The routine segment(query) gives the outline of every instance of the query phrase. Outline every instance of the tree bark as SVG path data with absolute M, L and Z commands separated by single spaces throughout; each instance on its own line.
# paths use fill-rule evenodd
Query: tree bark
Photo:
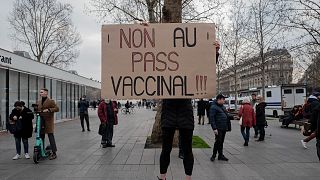
M 182 0 L 164 0 L 163 13 L 162 21 L 160 22 L 167 23 L 181 23 L 182 21 Z M 153 144 L 157 144 L 162 142 L 161 133 L 162 135 L 161 128 L 161 121 L 162 105 L 162 101 L 159 101 L 156 115 L 151 136 L 151 140 Z M 179 141 L 178 140 L 178 131 L 176 131 L 173 143 L 173 146 L 177 146 Z

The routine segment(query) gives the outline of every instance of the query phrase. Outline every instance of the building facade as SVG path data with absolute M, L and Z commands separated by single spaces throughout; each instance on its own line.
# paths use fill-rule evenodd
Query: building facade
M 234 95 L 236 85 L 238 90 L 246 90 L 246 89 L 262 87 L 262 75 L 261 60 L 257 57 L 243 61 L 234 67 L 227 68 L 221 71 L 218 83 L 220 83 L 218 87 L 220 88 L 218 91 L 227 95 Z M 292 81 L 293 63 L 290 53 L 285 49 L 272 49 L 264 54 L 266 58 L 265 67 L 265 86 L 279 85 L 284 84 L 290 84 Z M 235 80 L 234 72 L 235 68 L 237 70 L 236 81 Z
M 59 113 L 55 113 L 55 119 L 58 121 L 64 119 L 72 119 L 78 116 L 78 110 L 77 106 L 79 98 L 90 93 L 91 98 L 98 99 L 100 95 L 101 84 L 100 83 L 78 75 L 38 62 L 28 58 L 23 57 L 2 49 L 0 49 L 0 130 L 5 129 L 6 122 L 13 107 L 14 102 L 18 100 L 25 102 L 27 107 L 32 108 L 31 106 L 40 98 L 39 91 L 42 88 L 47 88 L 49 91 L 49 97 L 55 100 L 60 109 Z

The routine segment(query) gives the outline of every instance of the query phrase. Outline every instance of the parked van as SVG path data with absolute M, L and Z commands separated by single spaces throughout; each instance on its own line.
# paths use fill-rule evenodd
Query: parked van
M 293 84 L 289 84 L 291 85 L 270 86 L 266 87 L 265 90 L 265 102 L 267 103 L 266 110 L 266 115 L 277 117 L 281 115 L 284 115 L 291 111 L 294 106 L 297 105 L 303 105 L 307 97 L 306 94 L 306 87 L 305 85 Z M 260 88 L 255 88 L 255 89 L 240 91 L 241 97 L 247 97 L 251 98 L 251 94 L 254 93 L 258 95 L 262 95 L 262 89 Z

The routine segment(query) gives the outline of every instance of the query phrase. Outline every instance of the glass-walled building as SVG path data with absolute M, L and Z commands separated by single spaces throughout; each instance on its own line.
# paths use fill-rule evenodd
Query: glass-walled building
M 78 117 L 78 110 L 77 106 L 79 98 L 85 95 L 92 99 L 98 99 L 100 96 L 100 90 L 101 86 L 100 83 L 92 80 L 45 64 L 23 57 L 17 55 L 5 50 L 0 49 L 0 129 L 6 129 L 5 125 L 13 106 L 14 102 L 18 100 L 25 102 L 27 107 L 32 108 L 31 106 L 40 98 L 39 91 L 42 88 L 47 88 L 49 91 L 49 97 L 56 102 L 60 109 L 55 115 L 56 120 L 71 119 Z

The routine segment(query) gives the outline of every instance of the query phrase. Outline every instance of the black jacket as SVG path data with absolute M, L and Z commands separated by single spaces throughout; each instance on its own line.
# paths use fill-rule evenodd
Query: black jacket
M 201 100 L 199 101 L 198 102 L 197 110 L 198 116 L 204 116 L 205 115 L 206 105 L 206 101 Z
M 315 108 L 314 109 L 312 113 L 310 121 L 311 125 L 311 130 L 312 132 L 316 131 L 316 138 L 319 139 L 320 139 L 320 105 Z
M 192 104 L 190 99 L 164 99 L 162 103 L 161 123 L 161 127 L 164 128 L 168 128 L 187 129 L 194 129 L 194 120 L 193 109 Z
M 24 138 L 28 138 L 32 137 L 33 129 L 33 125 L 32 120 L 34 117 L 34 116 L 31 110 L 25 107 L 22 111 L 22 112 L 17 111 L 19 110 L 13 109 L 10 115 L 10 120 L 13 120 L 13 117 L 16 116 L 17 116 L 18 120 L 21 116 L 22 119 L 21 120 L 22 129 L 14 134 L 15 137 L 20 138 L 20 137 Z
M 89 103 L 87 100 L 80 100 L 78 103 L 79 112 L 82 113 L 88 113 Z
M 228 122 L 229 122 L 228 118 L 228 114 L 226 112 L 226 107 L 225 109 L 224 105 L 220 105 L 214 100 L 211 106 L 209 115 L 209 119 L 212 129 L 214 130 L 219 129 L 217 130 L 222 130 L 226 131 L 228 128 Z
M 262 102 L 256 105 L 256 124 L 257 126 L 261 126 L 266 124 L 266 120 L 265 111 L 266 103 L 264 102 Z

